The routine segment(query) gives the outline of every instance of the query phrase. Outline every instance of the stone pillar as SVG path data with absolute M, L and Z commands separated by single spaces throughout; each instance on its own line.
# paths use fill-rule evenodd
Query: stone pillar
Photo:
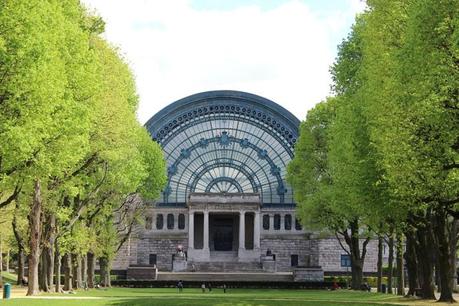
M 190 211 L 189 213 L 188 226 L 188 250 L 190 250 L 194 249 L 194 212 Z
M 285 214 L 280 214 L 280 229 L 281 231 L 285 231 Z
M 209 250 L 209 213 L 206 209 L 204 212 L 204 221 L 203 236 L 204 234 L 203 241 L 203 250 Z
M 245 213 L 244 211 L 240 211 L 239 226 L 239 250 L 245 250 Z
M 260 229 L 261 231 L 260 224 L 260 212 L 258 211 L 256 211 L 254 217 L 254 248 L 255 250 L 260 248 Z
M 274 216 L 273 214 L 269 214 L 270 223 L 270 227 L 269 230 L 272 230 L 270 231 L 274 230 Z

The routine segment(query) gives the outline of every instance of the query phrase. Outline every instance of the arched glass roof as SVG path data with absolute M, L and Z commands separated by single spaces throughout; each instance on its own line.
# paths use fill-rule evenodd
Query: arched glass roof
M 259 192 L 264 205 L 288 204 L 293 205 L 293 193 L 285 180 L 286 166 L 293 156 L 293 148 L 298 136 L 299 120 L 284 108 L 269 100 L 249 93 L 234 91 L 212 91 L 196 94 L 174 102 L 159 112 L 145 124 L 152 136 L 163 148 L 168 167 L 168 179 L 167 186 L 163 192 L 160 204 L 178 206 L 184 205 L 189 194 L 193 192 L 215 192 L 219 193 L 244 192 Z

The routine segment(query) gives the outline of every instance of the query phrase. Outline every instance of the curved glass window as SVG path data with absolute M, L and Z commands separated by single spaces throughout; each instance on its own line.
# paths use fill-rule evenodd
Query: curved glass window
M 164 224 L 163 215 L 161 214 L 157 214 L 156 219 L 156 229 L 160 230 L 163 229 Z
M 172 214 L 168 214 L 167 217 L 167 229 L 173 229 L 174 227 L 174 215 Z
M 280 228 L 281 216 L 279 214 L 275 214 L 274 217 L 274 230 L 280 230 Z
M 185 215 L 183 214 L 179 214 L 178 219 L 178 229 L 182 230 L 185 229 Z
M 284 217 L 284 229 L 287 230 L 291 230 L 292 226 L 292 216 L 290 214 L 286 214 Z
M 188 195 L 193 192 L 232 193 L 259 193 L 263 204 L 286 204 L 294 206 L 292 190 L 285 180 L 286 166 L 293 157 L 293 150 L 298 134 L 299 120 L 289 112 L 272 101 L 248 93 L 233 91 L 213 91 L 193 95 L 172 103 L 149 120 L 145 125 L 152 136 L 161 146 L 164 152 L 168 168 L 167 172 L 168 176 L 167 184 L 163 191 L 160 205 L 184 206 Z
M 265 230 L 269 230 L 270 226 L 270 216 L 268 214 L 264 214 L 266 215 L 263 215 L 263 219 L 262 221 L 263 225 L 263 229 Z

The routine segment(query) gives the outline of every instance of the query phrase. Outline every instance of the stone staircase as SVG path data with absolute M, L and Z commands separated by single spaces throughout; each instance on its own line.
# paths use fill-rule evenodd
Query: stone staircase
M 158 276 L 157 280 L 162 281 L 176 281 L 180 280 L 185 281 L 200 281 L 204 282 L 227 281 L 267 282 L 288 282 L 293 281 L 293 276 L 291 272 L 266 273 L 260 272 L 234 272 L 230 273 L 214 272 L 158 272 Z
M 263 272 L 262 268 L 261 263 L 257 262 L 240 262 L 234 261 L 236 262 L 224 261 L 220 262 L 216 261 L 210 261 L 208 262 L 188 262 L 188 268 L 187 272 L 200 272 L 198 273 L 211 272 L 231 273 L 240 272 Z

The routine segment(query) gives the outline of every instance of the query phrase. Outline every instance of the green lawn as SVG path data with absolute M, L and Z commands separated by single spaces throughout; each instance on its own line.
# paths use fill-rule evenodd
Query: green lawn
M 183 293 L 178 293 L 176 289 L 147 288 L 143 289 L 131 288 L 113 288 L 108 290 L 93 290 L 85 292 L 79 292 L 74 295 L 64 295 L 50 294 L 45 297 L 68 297 L 73 299 L 34 299 L 18 298 L 0 302 L 0 305 L 19 305 L 36 306 L 40 305 L 47 306 L 62 305 L 66 306 L 83 305 L 99 306 L 104 305 L 128 305 L 170 306 L 175 305 L 183 306 L 187 305 L 250 306 L 272 305 L 283 306 L 295 306 L 299 305 L 312 306 L 360 306 L 391 305 L 391 301 L 400 300 L 394 296 L 363 292 L 341 291 L 296 290 L 242 289 L 229 289 L 226 294 L 220 289 L 215 289 L 211 292 L 202 293 L 200 289 L 184 289 Z M 78 297 L 96 297 L 99 299 L 78 299 Z

